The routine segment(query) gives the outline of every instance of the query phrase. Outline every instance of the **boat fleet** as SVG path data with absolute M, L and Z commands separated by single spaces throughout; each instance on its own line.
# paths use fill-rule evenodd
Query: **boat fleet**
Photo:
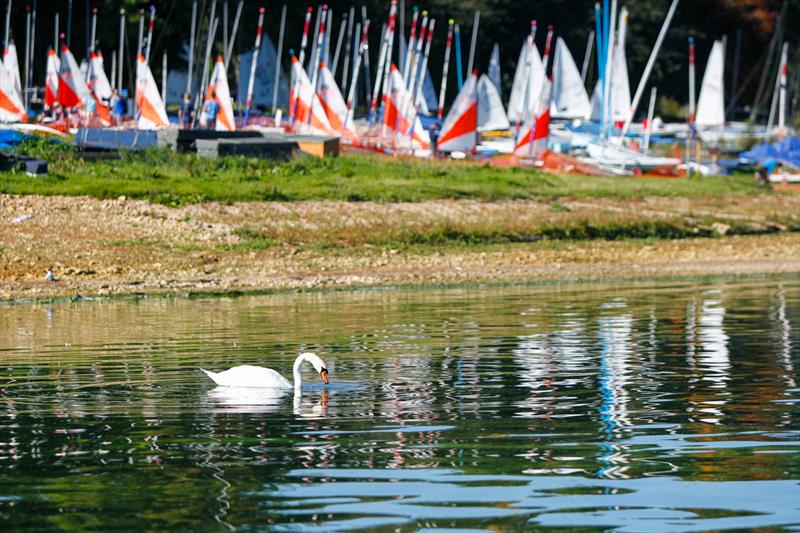
M 388 18 L 382 28 L 376 66 L 370 67 L 369 31 L 378 31 L 362 7 L 360 19 L 353 7 L 344 13 L 338 31 L 334 27 L 332 10 L 326 5 L 307 8 L 299 48 L 288 48 L 285 32 L 286 6 L 282 10 L 278 49 L 263 29 L 265 8 L 258 9 L 259 21 L 254 46 L 239 57 L 233 93 L 228 83 L 234 36 L 223 42 L 223 52 L 213 58 L 220 18 L 212 1 L 203 57 L 195 52 L 195 34 L 206 20 L 194 1 L 186 70 L 168 70 L 164 54 L 160 88 L 150 68 L 150 51 L 156 10 L 152 7 L 146 38 L 144 31 L 145 11 L 140 12 L 134 96 L 130 115 L 115 114 L 116 99 L 124 98 L 122 80 L 124 12 L 120 22 L 120 49 L 114 51 L 110 79 L 107 75 L 102 51 L 91 46 L 86 59 L 79 65 L 63 37 L 48 52 L 41 119 L 61 131 L 81 126 L 151 129 L 177 127 L 167 113 L 167 104 L 180 104 L 187 94 L 198 112 L 184 127 L 212 127 L 220 132 L 257 127 L 312 135 L 339 136 L 346 149 L 401 155 L 510 160 L 522 164 L 541 165 L 547 153 L 562 153 L 560 162 L 581 163 L 608 174 L 635 174 L 654 171 L 668 174 L 710 170 L 697 156 L 699 143 L 722 148 L 739 144 L 744 139 L 766 139 L 771 132 L 785 136 L 787 47 L 783 46 L 772 116 L 767 127 L 727 122 L 724 89 L 725 43 L 716 40 L 709 54 L 695 107 L 694 44 L 690 42 L 689 67 L 690 105 L 688 122 L 666 124 L 653 114 L 657 89 L 652 88 L 644 122 L 634 123 L 652 68 L 680 0 L 673 0 L 633 95 L 625 52 L 630 11 L 613 0 L 595 4 L 596 28 L 589 35 L 581 69 L 556 29 L 547 26 L 542 51 L 537 44 L 538 21 L 531 21 L 530 30 L 522 39 L 510 92 L 505 100 L 500 80 L 500 49 L 494 43 L 486 74 L 472 68 L 480 13 L 473 22 L 468 67 L 463 73 L 459 25 L 452 19 L 442 23 L 415 7 L 408 28 L 397 0 L 391 0 Z M 12 40 L 8 39 L 0 69 L 0 122 L 14 124 L 29 121 L 30 90 L 22 90 L 18 55 Z M 429 70 L 433 34 L 447 31 L 442 77 L 437 88 Z M 594 48 L 599 76 L 590 93 L 587 89 L 587 67 Z M 446 107 L 447 83 L 453 60 L 458 91 L 454 100 Z M 217 103 L 215 120 L 209 120 L 206 104 L 211 99 Z M 672 152 L 650 150 L 654 140 L 673 147 Z M 243 5 L 240 1 L 232 32 L 235 37 Z M 288 79 L 281 69 L 284 55 L 289 65 Z M 198 75 L 193 75 L 192 67 L 203 62 Z

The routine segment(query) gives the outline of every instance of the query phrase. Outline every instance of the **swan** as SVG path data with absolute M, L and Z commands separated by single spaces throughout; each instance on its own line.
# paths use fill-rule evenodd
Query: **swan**
M 300 390 L 302 382 L 300 368 L 304 362 L 310 363 L 320 375 L 324 383 L 328 385 L 328 373 L 324 361 L 314 353 L 304 352 L 297 357 L 293 366 L 293 373 L 294 385 L 273 369 L 249 365 L 236 366 L 225 371 L 217 373 L 201 369 L 206 375 L 218 385 L 230 387 L 274 388 L 283 389 L 291 389 Z

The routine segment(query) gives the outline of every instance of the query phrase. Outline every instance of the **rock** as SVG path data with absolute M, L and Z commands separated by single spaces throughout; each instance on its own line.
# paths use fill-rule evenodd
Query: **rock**
M 730 230 L 732 226 L 718 222 L 716 222 L 711 225 L 712 232 L 716 234 L 722 236 L 726 235 Z

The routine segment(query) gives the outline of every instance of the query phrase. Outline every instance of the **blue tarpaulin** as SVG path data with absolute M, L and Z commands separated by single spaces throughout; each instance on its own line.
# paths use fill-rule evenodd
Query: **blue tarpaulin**
M 11 129 L 0 129 L 0 149 L 7 149 L 15 147 L 22 141 L 32 138 L 31 136 Z
M 775 160 L 779 161 L 785 165 L 800 168 L 800 138 L 794 136 L 790 136 L 773 143 L 765 143 L 757 145 L 751 150 L 740 153 L 740 160 L 761 165 L 765 162 L 771 160 Z

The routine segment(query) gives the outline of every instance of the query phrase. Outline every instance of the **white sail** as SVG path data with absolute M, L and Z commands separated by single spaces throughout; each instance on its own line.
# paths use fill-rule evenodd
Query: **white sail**
M 581 75 L 568 48 L 562 38 L 557 37 L 553 70 L 553 97 L 551 105 L 551 117 L 555 118 L 578 119 L 584 119 L 590 117 L 591 107 L 588 95 L 583 83 Z
M 265 106 L 271 106 L 272 102 L 275 79 L 275 67 L 277 58 L 274 46 L 268 35 L 264 31 L 258 57 L 252 101 L 254 105 Z M 245 102 L 247 98 L 247 90 L 249 81 L 253 51 L 240 55 L 239 72 L 239 79 L 237 97 L 240 102 Z M 279 73 L 278 97 L 277 106 L 287 106 L 289 101 L 289 88 L 285 75 L 281 69 Z
M 627 67 L 625 50 L 623 46 L 616 46 L 614 52 L 614 58 L 611 70 L 611 98 L 609 104 L 610 111 L 613 118 L 613 122 L 624 122 L 627 118 L 630 111 L 631 103 L 630 87 Z M 602 89 L 599 83 L 599 81 L 594 90 L 591 101 L 591 120 L 599 122 L 602 118 Z
M 488 76 L 484 74 L 479 78 L 477 86 L 478 114 L 478 131 L 489 131 L 506 130 L 510 128 L 510 124 L 503 106 L 498 90 Z
M 533 109 L 539 101 L 545 78 L 545 74 L 543 64 L 537 48 L 529 36 L 523 44 L 515 74 L 508 106 L 508 118 L 512 123 L 523 122 L 533 113 Z M 528 108 L 524 109 L 526 102 Z
M 502 95 L 502 88 L 500 67 L 499 44 L 495 43 L 492 50 L 488 70 L 488 76 L 497 90 L 498 94 Z
M 721 41 L 715 41 L 711 51 L 704 75 L 697 108 L 696 121 L 697 126 L 704 127 L 725 125 L 724 94 L 724 61 L 723 46 Z

